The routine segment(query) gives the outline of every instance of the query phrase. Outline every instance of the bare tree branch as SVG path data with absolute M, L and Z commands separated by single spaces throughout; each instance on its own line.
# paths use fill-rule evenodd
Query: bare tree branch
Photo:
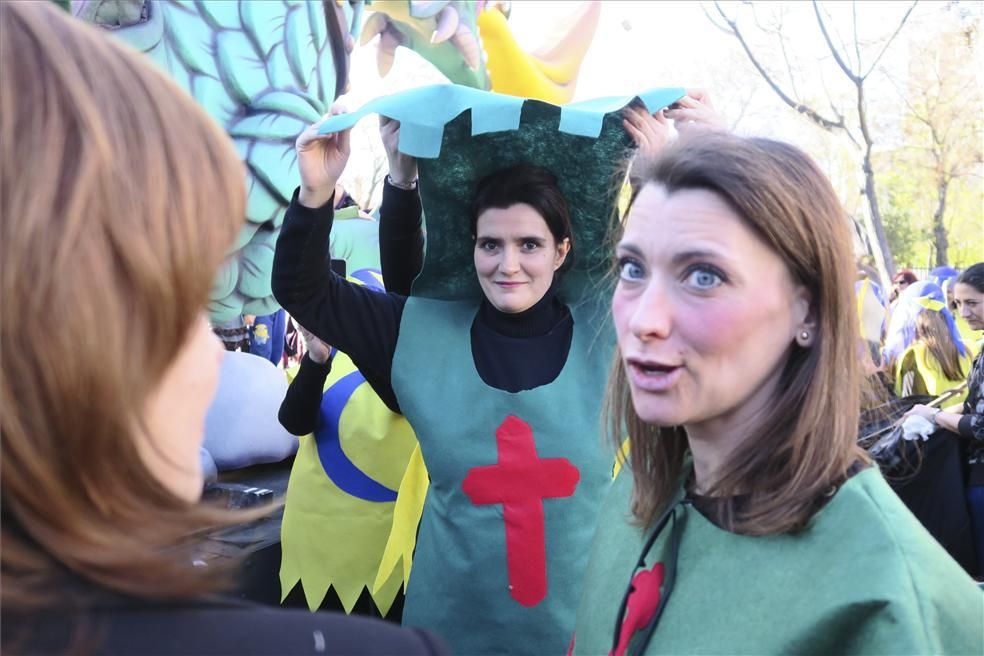
M 920 113 L 915 108 L 910 101 L 908 95 L 894 75 L 887 72 L 886 71 L 885 76 L 895 89 L 898 94 L 899 98 L 906 106 L 913 115 L 915 117 L 921 120 Z
M 712 25 L 723 32 L 729 35 L 733 35 L 733 32 L 729 28 L 724 25 L 720 24 L 710 13 L 705 6 L 703 2 L 700 2 L 699 5 L 702 11 Z
M 857 28 L 858 24 L 857 19 L 857 0 L 852 0 L 852 19 L 853 35 L 855 50 L 858 71 L 862 70 L 862 65 L 860 43 L 858 36 L 858 32 Z
M 844 61 L 831 39 L 820 11 L 817 0 L 812 0 L 812 3 L 819 27 L 827 45 L 836 62 L 848 78 L 856 85 L 862 81 Z
M 714 5 L 720 15 L 730 29 L 731 33 L 736 37 L 752 64 L 771 88 L 787 105 L 808 118 L 821 127 L 829 131 L 837 129 L 847 129 L 843 121 L 834 121 L 826 118 L 813 109 L 789 96 L 763 67 L 755 56 L 751 49 L 738 28 L 736 22 L 727 16 L 717 0 L 715 0 Z
M 849 139 L 856 148 L 861 149 L 861 145 L 850 126 L 846 122 L 844 114 L 837 108 L 830 90 L 827 85 L 826 79 L 821 68 L 819 75 L 819 79 L 824 91 L 830 109 L 839 122 L 843 124 L 843 130 Z
M 780 23 L 777 32 L 777 37 L 779 41 L 780 47 L 786 67 L 787 73 L 789 77 L 791 87 L 794 94 L 798 97 L 800 96 L 799 91 L 796 85 L 796 77 L 793 72 L 791 61 L 786 46 L 786 40 L 783 34 L 782 27 L 782 15 L 780 15 Z
M 910 15 L 918 3 L 918 0 L 914 0 L 914 1 L 900 21 L 898 26 L 895 31 L 885 43 L 882 49 L 873 61 L 867 72 L 860 76 L 862 80 L 866 79 L 873 71 L 877 66 L 880 60 L 899 33 L 907 21 Z

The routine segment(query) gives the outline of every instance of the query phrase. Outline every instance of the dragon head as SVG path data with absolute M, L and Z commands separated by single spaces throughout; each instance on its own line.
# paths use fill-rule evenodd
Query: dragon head
M 410 48 L 432 64 L 452 82 L 475 88 L 562 104 L 571 101 L 580 66 L 591 42 L 600 16 L 601 6 L 597 0 L 587 2 L 572 16 L 560 17 L 540 49 L 527 53 L 520 47 L 508 25 L 510 4 L 502 2 L 465 2 L 457 0 L 375 0 L 368 6 L 373 12 L 365 22 L 361 38 L 363 46 L 378 35 L 377 64 L 380 75 L 386 75 L 392 67 L 396 49 L 401 46 Z
M 477 22 L 478 16 L 490 4 L 483 1 L 469 2 L 458 0 L 375 0 L 370 6 L 373 12 L 366 21 L 362 31 L 361 42 L 363 46 L 376 36 L 380 36 L 377 52 L 377 65 L 380 75 L 384 76 L 391 70 L 397 46 L 405 46 L 416 52 L 432 64 L 453 83 L 488 90 L 490 86 L 484 54 L 479 41 Z

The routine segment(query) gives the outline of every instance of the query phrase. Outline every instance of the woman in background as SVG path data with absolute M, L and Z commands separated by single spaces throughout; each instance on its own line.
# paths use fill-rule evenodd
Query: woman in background
M 242 167 L 228 139 L 193 100 L 140 56 L 68 16 L 51 3 L 1 3 L 0 8 L 0 211 L 2 234 L 2 474 L 2 612 L 4 653 L 277 654 L 393 652 L 432 653 L 438 649 L 427 635 L 366 620 L 274 610 L 213 596 L 231 583 L 231 573 L 194 565 L 204 531 L 251 518 L 199 505 L 203 480 L 199 456 L 206 411 L 215 392 L 222 350 L 203 313 L 212 280 L 243 219 L 245 199 Z
M 938 396 L 961 385 L 965 381 L 971 365 L 971 356 L 958 330 L 941 287 L 930 281 L 921 281 L 912 284 L 901 294 L 892 314 L 886 338 L 885 354 L 887 362 L 892 363 L 895 381 L 895 394 L 901 397 L 915 395 Z M 952 398 L 950 402 L 962 402 L 966 394 L 960 394 Z
M 971 369 L 968 381 L 967 397 L 962 406 L 951 407 L 944 410 L 923 405 L 914 406 L 907 415 L 919 415 L 931 421 L 938 426 L 955 433 L 968 440 L 966 451 L 968 468 L 967 497 L 977 554 L 977 574 L 984 577 L 984 356 L 978 354 Z M 967 268 L 958 278 L 954 286 L 954 301 L 960 315 L 974 331 L 984 331 L 984 263 L 977 263 Z

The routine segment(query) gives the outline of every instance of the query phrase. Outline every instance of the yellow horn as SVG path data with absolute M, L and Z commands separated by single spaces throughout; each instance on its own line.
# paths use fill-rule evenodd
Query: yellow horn
M 538 99 L 557 104 L 567 103 L 573 98 L 577 74 L 595 31 L 600 13 L 600 3 L 592 2 L 570 20 L 565 32 L 548 47 L 534 53 L 527 53 L 520 48 L 510 30 L 505 16 L 499 11 L 492 9 L 484 11 L 478 16 L 477 22 L 487 57 L 487 64 L 493 92 Z

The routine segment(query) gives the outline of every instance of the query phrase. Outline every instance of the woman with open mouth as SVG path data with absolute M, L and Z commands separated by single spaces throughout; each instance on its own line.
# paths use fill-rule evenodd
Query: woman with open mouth
M 627 464 L 617 478 L 602 511 L 583 590 L 572 652 L 577 654 L 982 653 L 984 598 L 972 580 L 910 513 L 856 444 L 859 412 L 858 331 L 848 221 L 828 180 L 808 156 L 786 143 L 711 133 L 679 142 L 638 172 L 639 182 L 615 255 L 618 279 L 611 303 L 619 351 L 610 380 L 606 407 L 612 435 L 619 443 L 627 427 L 630 444 Z

